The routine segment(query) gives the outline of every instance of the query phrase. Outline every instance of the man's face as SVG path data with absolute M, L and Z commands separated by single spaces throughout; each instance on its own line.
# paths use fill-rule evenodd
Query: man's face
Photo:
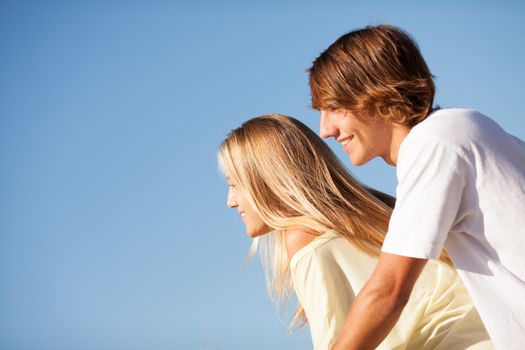
M 357 118 L 353 113 L 347 110 L 340 109 L 336 110 L 327 110 L 321 109 L 320 126 L 320 135 L 324 138 L 334 137 L 343 146 L 343 150 L 348 154 L 352 163 L 357 166 L 362 165 L 374 158 L 378 156 L 382 157 L 387 163 L 391 164 L 390 155 L 390 149 L 392 133 L 392 124 L 372 117 L 365 121 L 361 118 Z

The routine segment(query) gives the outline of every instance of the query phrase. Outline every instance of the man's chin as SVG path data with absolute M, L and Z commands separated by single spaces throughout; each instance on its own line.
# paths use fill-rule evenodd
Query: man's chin
M 358 158 L 353 158 L 350 156 L 349 158 L 351 163 L 355 166 L 360 166 L 365 164 L 369 161 L 367 160 L 366 160 Z
M 353 157 L 349 155 L 350 162 L 355 166 L 361 166 L 366 164 L 370 161 L 376 157 L 371 158 L 359 157 L 355 156 Z

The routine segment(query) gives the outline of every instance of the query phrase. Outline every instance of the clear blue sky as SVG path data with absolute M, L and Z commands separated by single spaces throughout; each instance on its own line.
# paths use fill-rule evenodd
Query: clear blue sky
M 314 58 L 341 34 L 367 24 L 391 23 L 405 28 L 417 40 L 436 78 L 440 106 L 477 108 L 495 119 L 511 133 L 525 140 L 524 112 L 525 5 L 519 1 L 193 1 L 3 1 L 0 5 L 0 349 L 10 350 L 114 349 L 139 350 L 207 350 L 310 349 L 308 330 L 286 336 L 286 316 L 280 321 L 271 302 L 266 299 L 262 274 L 258 258 L 245 268 L 241 265 L 250 243 L 237 214 L 225 207 L 226 185 L 217 169 L 215 150 L 228 131 L 250 117 L 273 112 L 294 115 L 318 131 L 318 113 L 310 109 L 306 70 Z M 395 170 L 377 161 L 360 168 L 350 167 L 363 182 L 391 193 L 395 190 Z M 350 164 L 336 144 L 329 144 Z

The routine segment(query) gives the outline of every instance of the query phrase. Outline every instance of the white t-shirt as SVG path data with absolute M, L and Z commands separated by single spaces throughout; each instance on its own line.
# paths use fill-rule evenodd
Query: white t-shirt
M 411 130 L 401 145 L 398 156 L 397 173 L 398 183 L 396 204 L 382 250 L 388 253 L 419 258 L 437 258 L 443 247 L 447 250 L 466 286 L 496 347 L 502 350 L 525 349 L 525 143 L 504 131 L 497 123 L 476 111 L 461 109 L 444 109 L 435 112 Z

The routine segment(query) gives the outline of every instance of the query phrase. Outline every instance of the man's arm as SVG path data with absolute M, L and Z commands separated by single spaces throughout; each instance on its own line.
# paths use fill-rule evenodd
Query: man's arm
M 369 349 L 374 349 L 384 340 L 397 321 L 409 298 L 414 285 L 425 265 L 428 260 L 401 256 L 385 253 L 381 253 L 376 269 L 356 298 L 350 310 L 342 332 L 332 350 Z

